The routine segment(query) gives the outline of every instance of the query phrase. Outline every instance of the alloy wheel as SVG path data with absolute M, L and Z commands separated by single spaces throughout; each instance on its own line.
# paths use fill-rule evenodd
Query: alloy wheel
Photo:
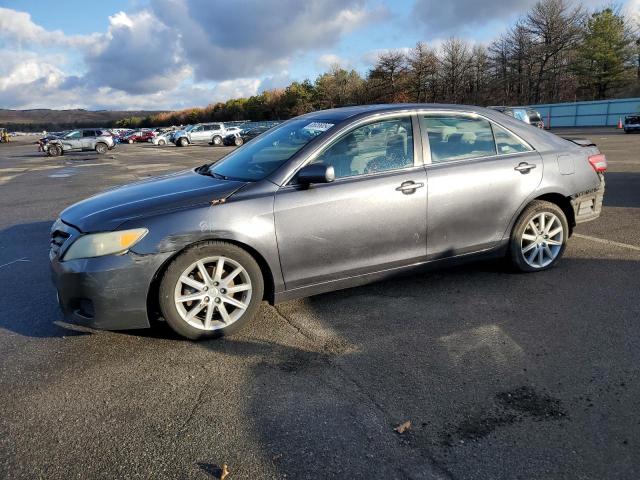
M 240 263 L 230 258 L 221 256 L 203 258 L 195 262 L 185 269 L 178 279 L 174 292 L 174 302 L 177 310 L 182 319 L 190 325 L 201 330 L 211 331 L 226 327 L 240 319 L 248 307 L 251 300 L 252 286 L 248 272 Z
M 526 263 L 533 268 L 542 268 L 547 266 L 553 262 L 558 256 L 562 248 L 564 237 L 564 230 L 560 219 L 554 214 L 550 212 L 542 212 L 537 214 L 527 223 L 522 234 L 521 241 L 521 252 Z

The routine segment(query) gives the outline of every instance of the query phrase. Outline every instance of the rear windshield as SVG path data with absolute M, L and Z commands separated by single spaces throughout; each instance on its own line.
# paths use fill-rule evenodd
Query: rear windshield
M 640 124 L 640 116 L 628 116 L 630 117 L 626 117 L 625 122 L 627 124 Z

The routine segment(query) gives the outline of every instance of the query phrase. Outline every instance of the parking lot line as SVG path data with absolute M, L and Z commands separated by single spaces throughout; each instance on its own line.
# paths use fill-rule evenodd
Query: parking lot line
M 600 243 L 618 247 L 625 248 L 637 251 L 640 251 L 640 247 L 628 244 L 590 236 L 581 234 L 574 233 L 573 236 L 584 239 L 589 240 Z

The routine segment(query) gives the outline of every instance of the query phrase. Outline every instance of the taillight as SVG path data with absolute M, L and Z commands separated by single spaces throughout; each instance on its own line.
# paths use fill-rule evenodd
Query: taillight
M 595 154 L 597 155 L 592 155 L 587 158 L 589 162 L 596 172 L 601 173 L 606 171 L 608 166 L 606 158 L 604 154 Z

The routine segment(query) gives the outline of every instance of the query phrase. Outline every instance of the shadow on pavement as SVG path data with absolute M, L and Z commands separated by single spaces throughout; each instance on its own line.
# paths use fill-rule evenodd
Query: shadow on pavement
M 640 208 L 640 173 L 636 172 L 608 172 L 605 174 L 606 188 L 603 202 L 605 206 L 635 208 Z
M 281 319 L 271 330 L 253 328 L 249 334 L 256 343 L 233 339 L 201 344 L 215 353 L 253 360 L 244 390 L 246 405 L 240 415 L 249 417 L 267 458 L 271 459 L 278 477 L 305 478 L 513 478 L 512 472 L 525 471 L 532 477 L 544 474 L 552 478 L 606 478 L 615 464 L 616 475 L 623 477 L 640 465 L 640 455 L 626 447 L 626 439 L 640 436 L 640 427 L 634 420 L 633 397 L 640 393 L 637 369 L 640 352 L 629 339 L 638 335 L 638 304 L 629 300 L 638 287 L 636 260 L 566 258 L 553 270 L 531 275 L 504 273 L 483 263 L 386 281 L 262 309 L 262 321 Z M 298 331 L 302 347 L 277 340 L 292 334 Z M 242 453 L 231 453 L 225 460 L 237 466 L 243 463 Z M 412 428 L 402 434 L 395 433 L 394 427 L 410 419 Z M 609 417 L 611 424 L 594 423 L 594 415 Z M 609 272 L 607 285 L 602 284 L 602 271 Z
M 49 277 L 49 260 L 48 256 L 49 240 L 49 230 L 53 221 L 46 221 L 15 225 L 0 231 L 0 296 L 3 308 L 0 312 L 0 327 L 18 334 L 30 337 L 55 337 L 85 335 L 88 333 L 53 323 L 63 319 L 56 302 L 56 293 Z

